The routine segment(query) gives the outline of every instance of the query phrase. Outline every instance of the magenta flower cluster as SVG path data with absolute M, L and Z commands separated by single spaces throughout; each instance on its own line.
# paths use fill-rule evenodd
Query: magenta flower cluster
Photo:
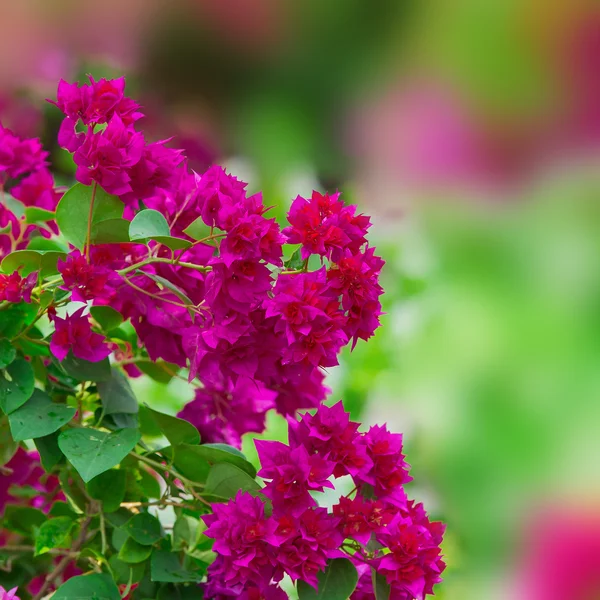
M 54 179 L 47 166 L 48 152 L 44 150 L 39 139 L 35 138 L 22 139 L 0 124 L 0 258 L 16 250 L 24 249 L 32 238 L 40 235 L 48 238 L 57 231 L 54 223 L 47 226 L 26 223 L 23 215 L 14 213 L 8 201 L 8 194 L 19 201 L 26 207 L 35 207 L 51 211 L 55 209 L 62 194 L 55 188 Z M 10 292 L 7 297 L 3 298 L 11 302 L 20 301 L 11 299 Z
M 430 521 L 422 506 L 407 498 L 402 485 L 411 480 L 402 450 L 402 435 L 388 432 L 385 427 L 374 426 L 366 433 L 359 432 L 357 423 L 352 422 L 340 402 L 331 408 L 321 405 L 314 415 L 304 414 L 300 420 L 289 419 L 289 444 L 271 441 L 255 441 L 262 467 L 258 474 L 266 481 L 261 497 L 241 492 L 227 504 L 213 506 L 214 514 L 203 517 L 208 527 L 204 534 L 213 539 L 217 560 L 210 566 L 206 597 L 226 600 L 258 589 L 265 597 L 286 598 L 277 585 L 286 574 L 294 581 L 301 580 L 317 588 L 319 572 L 324 571 L 329 559 L 344 557 L 352 561 L 361 577 L 351 600 L 374 598 L 371 581 L 373 570 L 385 579 L 390 588 L 390 600 L 410 600 L 431 594 L 445 567 L 440 550 L 444 527 L 441 523 Z M 318 493 L 334 486 L 332 480 L 349 475 L 355 485 L 351 493 L 341 496 L 330 512 L 317 504 Z
M 181 151 L 169 148 L 164 141 L 148 143 L 135 127 L 143 115 L 138 104 L 124 95 L 124 78 L 79 85 L 60 81 L 56 104 L 65 114 L 58 141 L 75 156 L 76 178 L 85 185 L 98 185 L 124 202 L 124 218 L 132 219 L 141 207 L 158 210 L 167 220 L 171 235 L 189 241 L 192 246 L 174 252 L 160 243 L 92 245 L 85 256 L 75 249 L 57 264 L 63 279 L 62 288 L 71 292 L 73 300 L 111 306 L 132 324 L 149 358 L 189 369 L 189 377 L 202 383 L 194 398 L 179 415 L 195 424 L 206 442 L 226 442 L 239 447 L 243 433 L 263 431 L 266 411 L 274 409 L 287 416 L 299 409 L 316 407 L 325 399 L 324 369 L 336 365 L 342 347 L 370 337 L 379 325 L 381 288 L 378 281 L 383 262 L 367 244 L 366 235 L 371 220 L 343 203 L 338 195 L 314 193 L 310 199 L 295 198 L 289 214 L 289 226 L 281 230 L 275 219 L 267 217 L 261 194 L 248 195 L 245 184 L 215 165 L 201 175 L 190 170 Z M 61 360 L 70 349 L 77 358 L 101 360 L 109 349 L 86 324 L 87 316 L 80 311 L 64 319 L 56 318 L 51 350 Z M 300 258 L 294 268 L 284 267 L 284 244 L 299 245 Z M 186 228 L 199 221 L 208 231 L 204 239 L 190 238 Z M 133 359 L 142 350 L 130 347 L 126 358 Z M 315 256 L 318 266 L 309 270 L 309 259 Z

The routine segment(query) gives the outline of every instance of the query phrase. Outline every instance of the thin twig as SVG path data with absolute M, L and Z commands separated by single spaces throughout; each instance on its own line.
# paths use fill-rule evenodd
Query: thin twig
M 46 594 L 48 590 L 56 579 L 60 576 L 72 560 L 72 556 L 68 555 L 63 557 L 50 574 L 46 578 L 38 593 L 33 598 L 33 600 L 41 600 Z M 79 535 L 73 544 L 72 548 L 72 552 L 77 552 L 86 540 L 87 529 L 91 521 L 91 517 L 87 517 L 82 523 Z

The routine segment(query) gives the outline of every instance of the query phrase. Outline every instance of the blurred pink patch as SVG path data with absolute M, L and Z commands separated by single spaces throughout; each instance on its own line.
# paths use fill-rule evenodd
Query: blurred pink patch
M 411 88 L 395 89 L 367 108 L 359 117 L 355 134 L 355 147 L 358 154 L 406 183 L 448 183 L 477 178 L 486 167 L 486 162 L 483 157 L 483 144 L 473 120 L 458 100 L 450 93 L 437 86 L 417 84 Z
M 545 512 L 529 532 L 529 538 L 525 541 L 519 585 L 520 600 L 597 600 L 600 596 L 600 512 L 571 511 L 573 512 Z

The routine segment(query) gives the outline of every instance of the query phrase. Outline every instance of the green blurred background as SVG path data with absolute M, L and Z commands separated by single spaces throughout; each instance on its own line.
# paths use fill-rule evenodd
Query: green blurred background
M 383 328 L 330 371 L 331 401 L 342 398 L 355 417 L 368 424 L 387 420 L 391 429 L 403 432 L 415 479 L 411 492 L 448 524 L 445 548 L 449 568 L 437 594 L 445 600 L 516 598 L 531 525 L 539 524 L 546 509 L 567 513 L 600 509 L 600 104 L 600 10 L 594 1 L 486 0 L 106 0 L 99 2 L 23 0 L 0 7 L 0 120 L 17 131 L 54 140 L 60 117 L 50 105 L 40 109 L 42 99 L 53 96 L 58 78 L 127 74 L 129 94 L 141 99 L 149 116 L 145 127 L 155 139 L 175 135 L 174 144 L 186 148 L 196 170 L 219 161 L 263 193 L 281 219 L 294 196 L 316 189 L 343 190 L 343 197 L 374 217 L 370 240 L 386 260 Z M 192 390 L 176 379 L 167 386 L 141 379 L 137 384 L 139 396 L 151 404 L 174 412 L 192 397 Z M 270 414 L 268 437 L 282 437 L 285 424 Z M 59 175 L 69 177 L 71 163 L 54 147 Z M 245 440 L 245 451 L 256 460 L 251 440 Z

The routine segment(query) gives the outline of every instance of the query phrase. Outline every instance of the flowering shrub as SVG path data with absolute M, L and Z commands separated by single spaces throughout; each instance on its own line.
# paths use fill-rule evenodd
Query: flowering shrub
M 168 139 L 148 144 L 136 125 L 143 115 L 137 103 L 124 95 L 124 79 L 91 81 L 86 85 L 59 83 L 56 105 L 65 115 L 58 136 L 60 145 L 74 155 L 77 183 L 65 192 L 55 187 L 45 151 L 38 140 L 22 140 L 0 126 L 0 183 L 3 198 L 0 216 L 0 367 L 1 449 L 0 512 L 2 519 L 0 559 L 9 564 L 10 578 L 1 582 L 39 600 L 55 590 L 56 599 L 203 597 L 207 599 L 244 598 L 250 600 L 288 598 L 278 583 L 288 575 L 302 599 L 385 598 L 406 600 L 432 594 L 444 566 L 439 555 L 443 526 L 429 521 L 421 505 L 407 499 L 402 486 L 410 479 L 400 436 L 377 426 L 362 434 L 340 404 L 325 408 L 324 368 L 335 366 L 342 347 L 369 339 L 379 325 L 381 288 L 377 280 L 383 264 L 366 241 L 369 218 L 343 203 L 338 193 L 295 198 L 284 230 L 268 215 L 260 194 L 248 195 L 245 184 L 215 165 L 202 175 L 189 170 L 182 152 L 168 147 Z M 162 382 L 181 376 L 196 387 L 195 397 L 176 418 L 139 404 L 128 381 L 144 373 Z M 258 473 L 238 449 L 243 433 L 264 431 L 266 413 L 273 409 L 289 418 L 289 443 L 257 441 L 262 468 Z M 354 489 L 328 510 L 316 501 L 340 476 L 354 481 Z M 172 529 L 167 527 L 166 507 L 176 513 Z M 296 420 L 299 408 L 317 410 Z

